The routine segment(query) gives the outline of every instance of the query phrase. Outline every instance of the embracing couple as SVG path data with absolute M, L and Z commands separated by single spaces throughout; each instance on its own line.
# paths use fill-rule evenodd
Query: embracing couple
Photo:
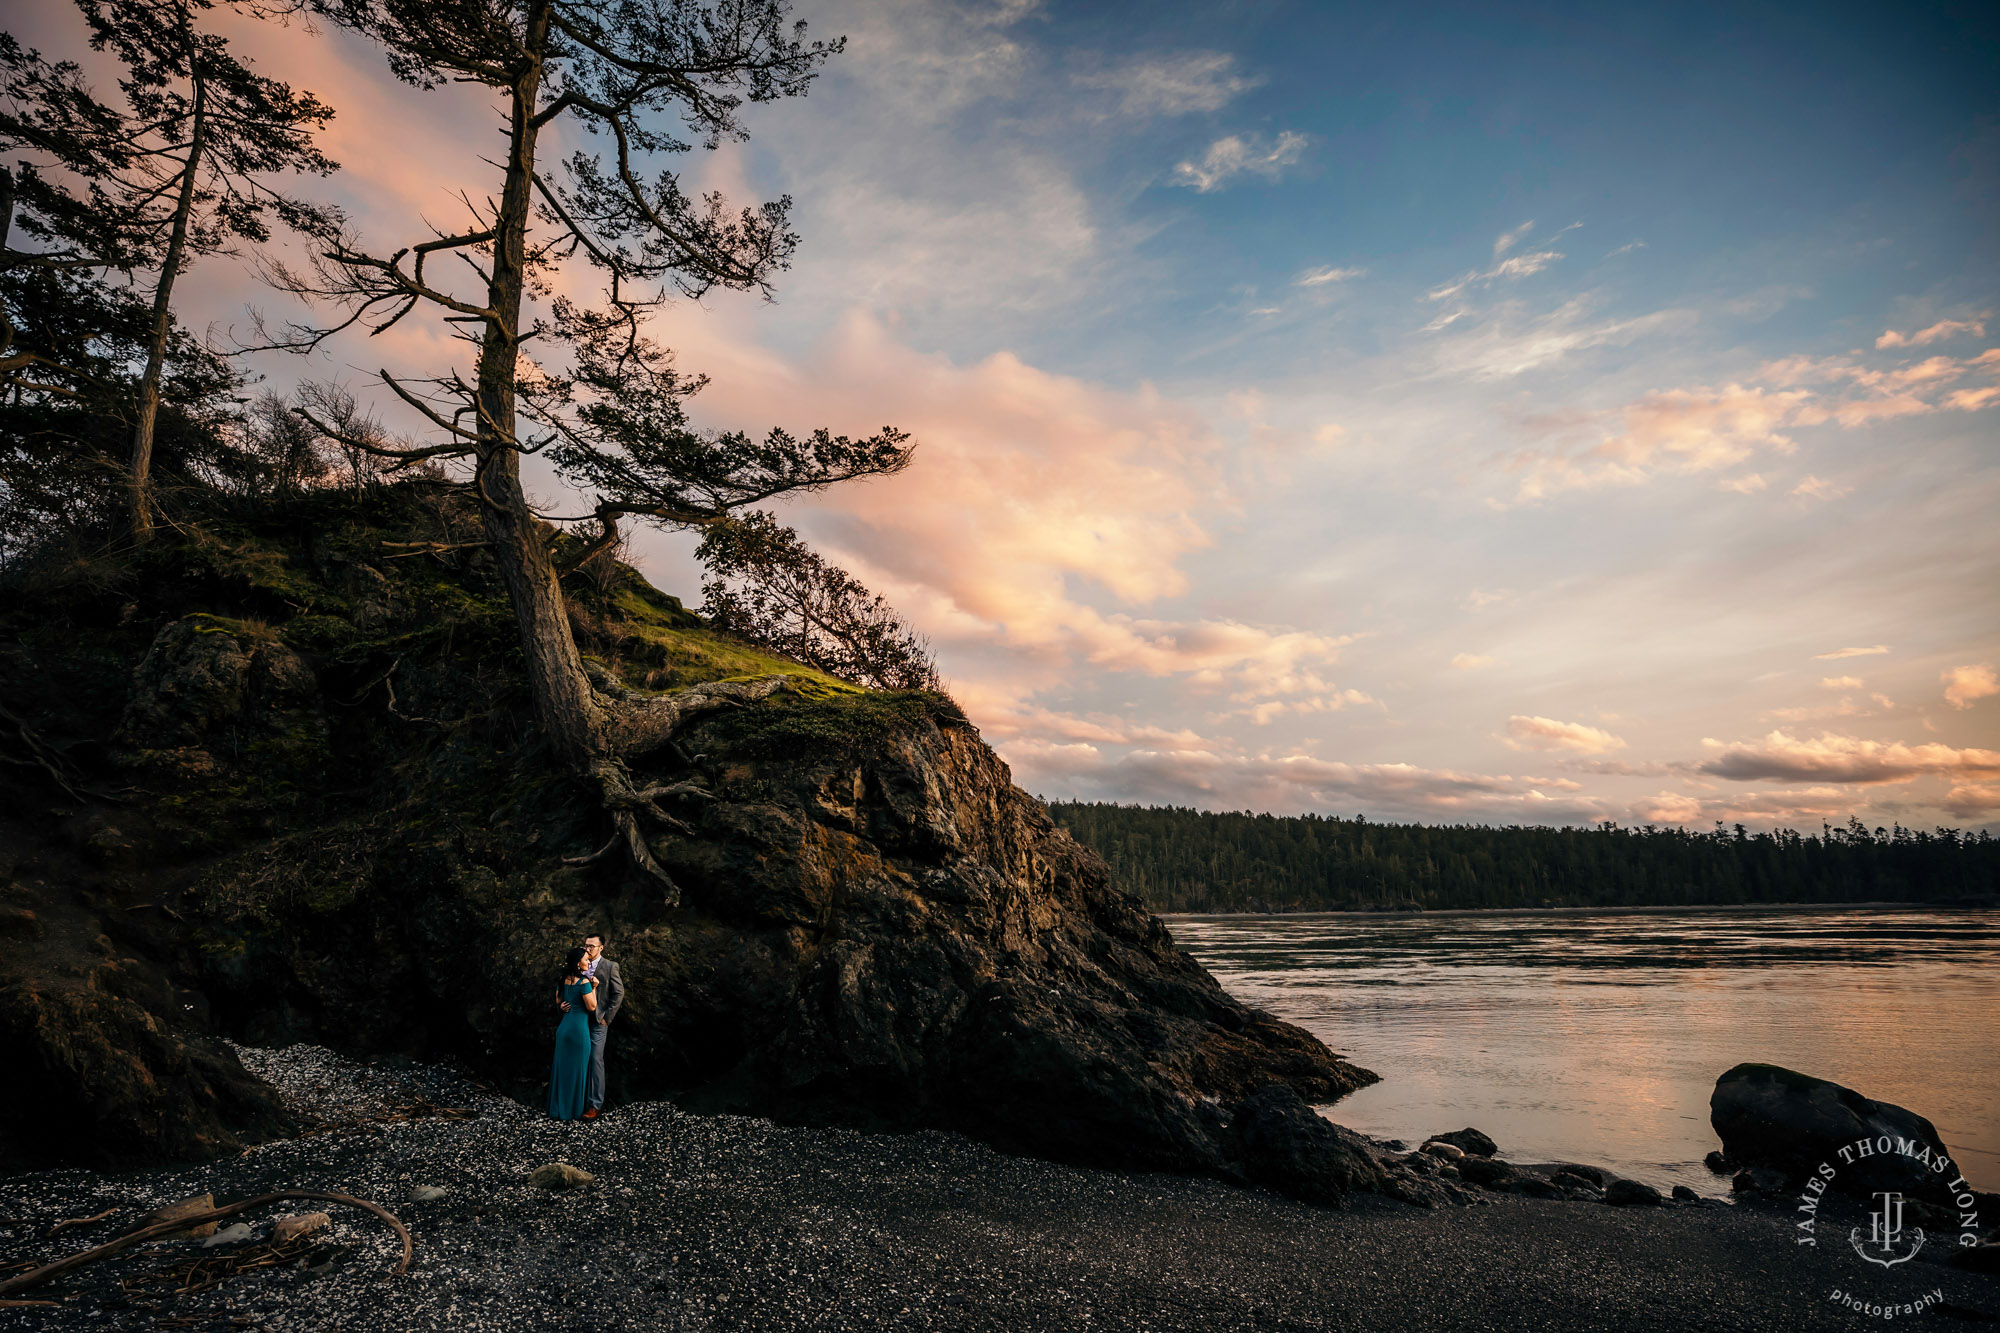
M 600 933 L 586 936 L 581 947 L 571 949 L 556 983 L 556 1001 L 563 1016 L 557 1028 L 548 1105 L 549 1114 L 560 1120 L 595 1120 L 601 1113 L 605 1097 L 604 1047 L 608 1028 L 623 1004 L 624 988 L 617 963 L 603 956 L 604 941 Z

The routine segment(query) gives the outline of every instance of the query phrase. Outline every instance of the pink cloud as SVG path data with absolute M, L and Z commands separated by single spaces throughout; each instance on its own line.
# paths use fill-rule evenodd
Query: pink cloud
M 1112 759 L 1093 747 L 1036 741 L 1010 746 L 1005 752 L 1024 786 L 1050 794 L 1053 787 L 1084 798 L 1101 791 L 1134 794 L 1121 797 L 1215 808 L 1321 809 L 1325 810 L 1386 809 L 1414 817 L 1477 816 L 1555 822 L 1587 822 L 1606 813 L 1596 800 L 1570 794 L 1580 785 L 1568 779 L 1482 774 L 1404 764 L 1349 764 L 1296 753 L 1235 755 L 1208 748 L 1138 750 Z
M 1941 679 L 1945 686 L 1944 697 L 1955 709 L 1970 709 L 1978 699 L 2000 694 L 2000 678 L 1991 664 L 1957 666 L 1941 673 Z
M 1945 798 L 1944 808 L 1956 817 L 1968 820 L 1990 817 L 2000 812 L 2000 784 L 1966 784 L 1952 787 Z
M 1922 329 L 1907 334 L 1889 329 L 1878 337 L 1874 345 L 1878 350 L 1906 346 L 1920 346 L 1962 334 L 1984 336 L 1986 329 L 1985 321 L 1965 321 L 1943 320 Z
M 1744 822 L 1787 824 L 1830 819 L 1843 819 L 1855 810 L 1851 794 L 1834 787 L 1814 787 L 1805 789 L 1706 798 L 1665 791 L 1636 802 L 1629 807 L 1629 817 L 1640 822 L 1683 824 L 1698 824 Z
M 1528 449 L 1507 460 L 1508 469 L 1523 473 L 1515 499 L 1528 502 L 1566 491 L 1643 483 L 1658 475 L 1708 472 L 1736 466 L 1763 449 L 1788 454 L 1797 447 L 1786 429 L 1832 423 L 1851 429 L 1900 418 L 1951 410 L 1976 411 L 2000 402 L 2000 384 L 1948 389 L 1967 374 L 2000 371 L 2000 347 L 1963 360 L 1939 354 L 1896 366 L 1868 366 L 1854 355 L 1830 357 L 1794 356 L 1765 364 L 1756 377 L 1760 384 L 1729 383 L 1720 389 L 1705 387 L 1655 391 L 1600 416 L 1616 426 L 1590 449 Z M 1745 495 L 1765 488 L 1765 477 L 1755 473 L 1717 484 Z M 1791 495 L 1831 499 L 1830 483 L 1808 476 Z M 1908 342 L 1936 340 L 1915 334 Z
M 1513 715 L 1508 720 L 1506 742 L 1513 749 L 1559 750 L 1590 754 L 1602 753 L 1625 747 L 1623 739 L 1605 730 L 1583 724 L 1564 722 L 1540 716 Z
M 1930 743 L 1912 746 L 1899 742 L 1886 743 L 1827 733 L 1807 741 L 1777 729 L 1759 741 L 1728 744 L 1708 738 L 1702 744 L 1718 753 L 1698 766 L 1700 772 L 1735 781 L 1812 781 L 1866 786 L 1906 782 L 1921 776 L 1977 777 L 2000 773 L 2000 752 Z
M 1790 454 L 1795 443 L 1779 431 L 1810 397 L 1806 390 L 1777 391 L 1731 384 L 1718 391 L 1705 388 L 1654 392 L 1614 413 L 1620 429 L 1584 453 L 1528 452 L 1515 459 L 1513 465 L 1526 471 L 1516 498 L 1530 500 L 1567 490 L 1643 482 L 1656 471 L 1691 473 L 1729 467 L 1746 460 L 1759 448 Z M 1746 480 L 1734 488 L 1748 491 L 1753 485 Z

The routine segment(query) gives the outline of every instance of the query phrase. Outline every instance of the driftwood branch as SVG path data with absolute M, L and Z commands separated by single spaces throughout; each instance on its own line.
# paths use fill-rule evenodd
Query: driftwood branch
M 275 1202 L 294 1199 L 330 1202 L 357 1207 L 377 1215 L 391 1226 L 402 1241 L 402 1257 L 389 1276 L 401 1276 L 407 1272 L 413 1257 L 413 1241 L 407 1228 L 399 1219 L 378 1204 L 343 1194 L 305 1190 L 286 1190 L 263 1194 L 197 1214 L 144 1227 L 92 1249 L 59 1259 L 0 1283 L 0 1297 L 35 1286 L 94 1261 L 116 1254 L 146 1240 L 183 1230 Z
M 118 1207 L 114 1206 L 97 1214 L 86 1217 L 65 1219 L 54 1224 L 46 1235 L 51 1237 L 68 1227 L 92 1224 L 111 1216 L 118 1211 Z

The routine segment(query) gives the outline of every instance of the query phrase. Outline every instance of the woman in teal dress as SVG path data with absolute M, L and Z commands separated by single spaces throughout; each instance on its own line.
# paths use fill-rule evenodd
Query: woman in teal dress
M 571 950 L 557 984 L 558 1000 L 566 1007 L 556 1032 L 548 1106 L 549 1114 L 560 1120 L 581 1120 L 586 1106 L 586 1089 L 592 1044 L 588 1016 L 597 1009 L 594 983 L 584 973 L 586 951 L 580 947 Z

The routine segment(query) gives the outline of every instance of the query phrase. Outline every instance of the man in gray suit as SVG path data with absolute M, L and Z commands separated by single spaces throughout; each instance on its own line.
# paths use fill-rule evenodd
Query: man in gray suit
M 621 1009 L 624 996 L 624 987 L 617 962 L 603 957 L 604 941 L 600 933 L 584 937 L 586 975 L 598 984 L 598 1005 L 590 1017 L 591 1053 L 587 1078 L 585 1120 L 594 1120 L 602 1113 L 606 1089 L 604 1051 L 608 1028 Z

